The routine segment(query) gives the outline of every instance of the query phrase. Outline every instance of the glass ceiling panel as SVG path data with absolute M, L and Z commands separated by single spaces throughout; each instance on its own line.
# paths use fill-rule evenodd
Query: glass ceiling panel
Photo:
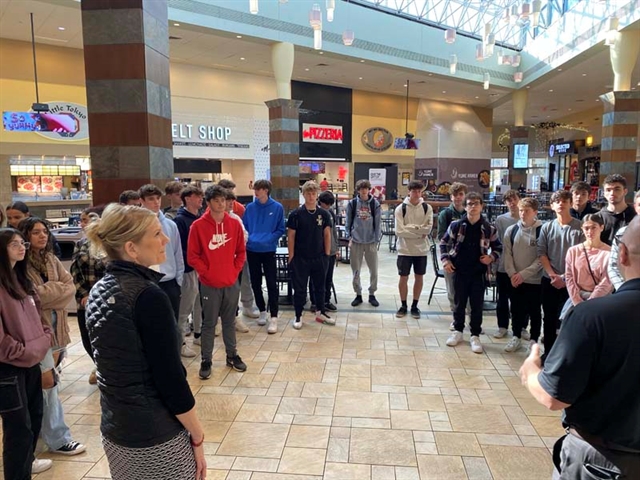
M 495 36 L 496 44 L 519 49 L 523 48 L 527 38 L 534 38 L 576 4 L 579 0 L 544 0 L 540 2 L 540 12 L 537 26 L 533 27 L 533 16 L 534 2 L 524 2 L 520 0 L 344 0 L 354 3 L 442 28 L 453 28 L 460 34 L 482 39 L 485 32 L 485 24 L 491 24 L 491 31 Z M 523 15 L 523 3 L 526 10 L 531 13 Z

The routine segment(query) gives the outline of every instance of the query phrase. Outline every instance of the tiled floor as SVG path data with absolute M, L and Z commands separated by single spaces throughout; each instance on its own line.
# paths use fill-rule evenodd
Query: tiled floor
M 558 412 L 551 412 L 538 405 L 522 386 L 516 374 L 525 353 L 505 354 L 502 349 L 508 339 L 494 340 L 489 334 L 481 336 L 486 351 L 481 356 L 470 352 L 467 334 L 464 342 L 454 349 L 445 345 L 451 319 L 446 307 L 446 296 L 440 292 L 429 307 L 423 294 L 421 320 L 394 318 L 398 306 L 396 256 L 382 246 L 380 252 L 379 309 L 366 304 L 354 309 L 349 304 L 352 299 L 350 266 L 340 263 L 334 276 L 339 298 L 336 327 L 317 325 L 310 314 L 306 314 L 302 331 L 291 328 L 292 310 L 282 311 L 279 333 L 270 335 L 250 321 L 251 333 L 238 334 L 239 352 L 249 367 L 245 374 L 233 372 L 224 366 L 224 351 L 215 351 L 213 377 L 205 381 L 198 379 L 198 360 L 187 362 L 188 377 L 198 403 L 198 413 L 205 426 L 208 480 L 375 480 L 460 479 L 531 480 L 551 478 L 552 464 L 549 449 L 562 431 Z M 72 325 L 74 342 L 66 368 L 61 392 L 68 422 L 76 440 L 87 444 L 87 453 L 68 458 L 54 457 L 54 469 L 34 477 L 40 480 L 108 479 L 109 471 L 99 436 L 100 406 L 97 388 L 86 383 L 92 365 L 78 340 L 77 326 Z M 485 315 L 484 328 L 490 334 L 495 330 L 495 314 Z M 430 264 L 425 282 L 427 295 L 434 278 Z

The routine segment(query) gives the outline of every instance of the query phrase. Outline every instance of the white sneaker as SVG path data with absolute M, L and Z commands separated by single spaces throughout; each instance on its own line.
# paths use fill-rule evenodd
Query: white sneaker
M 327 313 L 323 313 L 319 311 L 315 311 L 315 318 L 316 322 L 328 325 L 332 325 L 332 326 L 336 324 L 336 322 L 335 318 L 331 318 Z
M 182 345 L 181 352 L 181 356 L 188 358 L 192 358 L 196 356 L 197 355 L 195 351 L 193 350 L 186 344 L 186 343 Z
M 531 339 L 531 335 L 530 334 L 526 329 L 522 329 L 521 334 L 521 339 L 525 341 L 529 341 Z
M 33 474 L 37 474 L 45 471 L 51 468 L 53 463 L 52 460 L 48 459 L 35 459 L 32 464 L 32 472 Z
M 475 353 L 482 353 L 483 351 L 483 347 L 481 343 L 480 338 L 477 336 L 471 336 L 470 340 L 471 350 Z
M 534 340 L 530 340 L 527 345 L 526 352 L 527 356 L 530 355 L 532 347 L 538 343 Z
M 214 331 L 214 336 L 216 337 L 220 336 L 221 332 L 222 332 L 221 319 L 218 319 Z
M 301 318 L 295 318 L 293 322 L 293 328 L 297 330 L 300 330 L 302 327 L 302 322 Z
M 237 317 L 235 320 L 235 327 L 236 331 L 243 333 L 246 333 L 250 331 L 248 326 L 243 322 L 241 318 Z
M 268 323 L 267 330 L 268 334 L 273 334 L 277 332 L 277 317 L 271 317 Z
M 521 339 L 517 337 L 512 337 L 509 341 L 504 348 L 505 353 L 506 352 L 514 352 L 520 348 L 521 344 Z
M 242 310 L 242 314 L 246 317 L 256 319 L 260 317 L 260 311 L 254 306 L 253 306 L 249 308 L 245 307 Z
M 201 345 L 201 336 L 200 336 L 196 338 L 194 336 L 193 344 L 196 345 Z
M 266 325 L 267 321 L 267 313 L 265 310 L 264 312 L 260 312 L 259 315 L 257 322 L 258 326 L 262 326 Z
M 450 324 L 449 329 L 451 331 L 455 331 L 455 328 L 453 320 Z
M 446 342 L 447 347 L 448 346 L 455 346 L 462 340 L 463 336 L 462 332 L 456 331 L 454 331 L 449 337 Z
M 498 328 L 494 334 L 493 335 L 494 338 L 502 338 L 506 336 L 508 332 L 509 331 L 505 328 Z

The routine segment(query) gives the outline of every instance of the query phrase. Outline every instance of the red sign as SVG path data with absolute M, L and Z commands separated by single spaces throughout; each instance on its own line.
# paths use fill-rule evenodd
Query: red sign
M 343 133 L 342 126 L 311 124 L 303 123 L 303 129 L 302 136 L 303 142 L 322 143 L 330 143 L 341 144 L 343 140 Z

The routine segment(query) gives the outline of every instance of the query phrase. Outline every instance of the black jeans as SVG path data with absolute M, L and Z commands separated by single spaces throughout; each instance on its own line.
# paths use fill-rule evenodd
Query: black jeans
M 277 317 L 278 313 L 278 306 L 279 292 L 277 282 L 276 257 L 274 252 L 255 252 L 247 251 L 247 259 L 249 266 L 251 284 L 256 304 L 260 312 L 266 311 L 266 305 L 262 290 L 262 276 L 264 275 L 267 287 L 270 317 Z
M 77 313 L 77 319 L 82 343 L 85 350 L 91 359 L 94 360 L 90 341 L 86 324 L 86 310 L 78 308 Z
M 0 414 L 2 418 L 3 434 L 3 459 L 4 477 L 8 480 L 30 480 L 35 447 L 41 429 L 43 410 L 43 398 L 40 368 L 38 364 L 29 368 L 22 368 L 0 363 Z
M 485 284 L 485 275 L 483 271 L 471 273 L 456 271 L 454 274 L 454 283 L 455 289 L 454 300 L 455 308 L 453 314 L 455 331 L 463 332 L 465 324 L 465 314 L 468 302 L 470 306 L 470 328 L 472 336 L 479 336 L 481 332 Z
M 175 279 L 172 279 L 158 284 L 161 289 L 167 294 L 170 300 L 174 314 L 174 317 L 176 324 L 178 323 L 180 306 L 181 288 Z
M 333 275 L 335 267 L 336 261 L 336 255 L 326 257 L 328 258 L 327 270 L 326 271 L 324 287 L 324 304 L 330 303 L 331 299 L 332 290 L 333 282 Z M 315 301 L 314 294 L 315 288 L 313 285 L 313 279 L 310 279 L 309 286 L 309 293 L 310 299 L 312 304 L 317 305 Z
M 551 285 L 550 279 L 543 276 L 541 282 L 541 293 L 542 305 L 544 316 L 544 338 L 545 358 L 549 353 L 554 344 L 557 337 L 556 331 L 560 326 L 560 321 L 559 319 L 561 311 L 566 301 L 569 297 L 566 287 L 558 289 Z
M 532 320 L 530 334 L 532 340 L 538 341 L 540 334 L 542 325 L 541 304 L 541 286 L 537 284 L 530 284 L 524 283 L 515 288 L 512 287 L 510 295 L 511 305 L 513 336 L 520 338 L 522 330 L 526 328 L 528 319 Z
M 328 257 L 323 255 L 309 260 L 295 255 L 290 265 L 291 277 L 294 293 L 294 304 L 295 314 L 297 318 L 301 317 L 306 300 L 307 292 L 307 285 L 311 277 L 314 287 L 313 299 L 315 303 L 317 311 L 324 312 L 325 285 L 325 278 L 327 267 Z
M 508 329 L 510 316 L 510 300 L 512 288 L 511 281 L 507 273 L 503 272 L 497 272 L 496 276 L 497 292 L 497 304 L 496 311 L 498 327 Z
M 629 453 L 607 449 L 589 444 L 584 440 L 568 433 L 564 438 L 561 438 L 560 463 L 561 473 L 555 472 L 553 478 L 559 480 L 628 479 L 640 479 L 640 453 Z

